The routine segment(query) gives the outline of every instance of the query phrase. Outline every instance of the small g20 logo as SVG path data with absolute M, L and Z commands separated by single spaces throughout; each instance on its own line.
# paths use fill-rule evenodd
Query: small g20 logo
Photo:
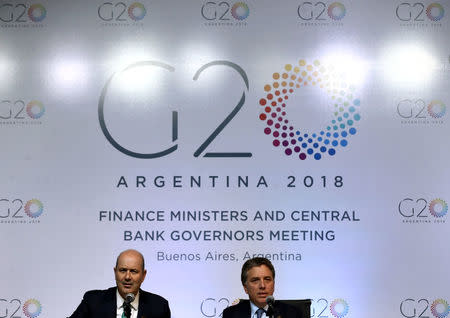
M 135 2 L 128 6 L 123 2 L 119 2 L 115 3 L 111 2 L 105 2 L 98 7 L 98 17 L 102 20 L 107 22 L 114 21 L 121 22 L 125 22 L 128 20 L 127 15 L 131 20 L 138 21 L 142 20 L 145 16 L 147 12 L 145 6 L 139 2 Z
M 230 21 L 232 16 L 236 20 L 241 21 L 247 19 L 250 13 L 248 5 L 244 2 L 237 2 L 232 5 L 228 2 L 224 1 L 219 2 L 207 1 L 201 8 L 201 14 L 204 19 L 210 21 Z
M 346 8 L 342 3 L 338 2 L 334 2 L 330 4 L 327 4 L 321 1 L 317 2 L 308 2 L 303 2 L 298 6 L 297 11 L 298 17 L 302 20 L 308 21 L 312 20 L 317 21 L 325 21 L 329 19 L 336 21 L 342 20 L 346 14 Z
M 311 318 L 315 317 L 318 318 L 328 318 L 330 314 L 326 313 L 328 308 L 333 317 L 340 318 L 345 317 L 348 313 L 350 308 L 348 303 L 345 299 L 339 298 L 334 299 L 330 303 L 329 299 L 321 298 L 317 300 L 312 300 L 311 309 Z
M 42 305 L 38 300 L 34 299 L 29 299 L 22 304 L 22 300 L 16 298 L 9 300 L 4 299 L 0 299 L 0 317 L 11 318 L 18 318 L 22 316 L 17 315 L 21 308 L 26 317 L 31 318 L 36 318 L 41 314 L 42 310 Z
M 0 4 L 0 21 L 8 23 L 25 23 L 29 22 L 38 23 L 43 21 L 46 17 L 47 13 L 46 9 L 43 5 L 39 4 L 34 4 L 30 5 L 22 3 L 7 3 Z
M 428 299 L 422 298 L 418 300 L 411 298 L 403 300 L 400 304 L 400 312 L 404 318 L 412 318 L 429 317 L 427 312 L 431 311 L 432 315 L 437 318 L 444 318 L 448 317 L 450 310 L 449 303 L 445 300 L 440 298 L 433 301 L 431 305 Z
M 429 21 L 435 22 L 439 21 L 445 16 L 445 11 L 442 5 L 438 3 L 432 3 L 426 7 L 424 3 L 420 2 L 413 3 L 407 2 L 403 2 L 397 6 L 395 12 L 398 19 L 404 22 L 425 22 L 425 14 Z
M 429 116 L 435 119 L 443 118 L 446 113 L 446 105 L 440 100 L 435 99 L 428 103 L 424 100 L 419 98 L 420 99 L 405 99 L 400 101 L 397 105 L 397 113 L 401 118 L 406 119 L 425 119 Z
M 15 199 L 11 200 L 3 198 L 0 198 L 0 219 L 4 219 L 8 218 L 15 219 L 22 219 L 26 215 L 30 218 L 34 219 L 40 217 L 44 211 L 44 207 L 41 201 L 37 199 L 28 200 L 24 205 L 24 201 L 20 199 Z
M 10 101 L 12 100 L 2 100 L 0 103 L 0 120 L 21 120 L 26 119 L 27 116 L 32 119 L 38 119 L 42 117 L 45 113 L 45 108 L 42 102 L 37 100 L 33 100 L 27 103 L 22 100 Z M 25 112 L 27 115 L 26 117 Z
M 210 318 L 215 317 L 221 317 L 222 315 L 223 310 L 229 306 L 230 305 L 230 301 L 226 298 L 214 298 L 210 297 L 203 300 L 202 301 L 200 305 L 200 311 L 203 316 L 206 317 Z
M 429 217 L 428 213 L 429 214 L 436 218 L 442 218 L 447 214 L 448 210 L 448 204 L 443 200 L 438 198 L 434 199 L 429 202 L 423 198 L 415 199 L 409 198 L 405 198 L 399 202 L 398 206 L 398 210 L 401 215 L 406 218 L 410 218 L 414 217 L 423 219 Z

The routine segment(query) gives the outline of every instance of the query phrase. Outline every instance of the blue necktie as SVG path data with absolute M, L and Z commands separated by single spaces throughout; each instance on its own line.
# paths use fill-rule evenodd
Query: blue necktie
M 265 313 L 265 310 L 261 308 L 259 308 L 256 312 L 256 314 L 257 318 L 261 318 L 262 314 Z

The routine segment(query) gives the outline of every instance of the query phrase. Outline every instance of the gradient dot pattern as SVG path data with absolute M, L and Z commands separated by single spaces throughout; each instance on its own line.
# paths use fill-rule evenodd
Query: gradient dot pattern
M 145 9 L 144 5 L 138 2 L 135 2 L 129 6 L 128 10 L 128 14 L 131 19 L 135 21 L 137 21 L 141 20 L 145 17 L 146 13 L 146 9 Z
M 31 5 L 27 12 L 28 16 L 32 22 L 40 22 L 44 20 L 46 16 L 47 12 L 44 6 L 40 4 L 34 4 L 32 5 Z
M 444 200 L 440 199 L 435 199 L 431 201 L 429 205 L 429 210 L 431 214 L 435 217 L 442 217 L 447 214 L 448 210 L 448 206 L 446 202 Z
M 31 199 L 26 203 L 24 208 L 25 212 L 28 216 L 32 218 L 36 218 L 40 216 L 43 212 L 43 205 L 41 201 L 37 199 Z
M 246 19 L 249 15 L 250 12 L 247 4 L 243 2 L 238 2 L 234 4 L 231 10 L 231 13 L 234 18 L 241 21 Z
M 318 59 L 310 63 L 305 60 L 299 60 L 297 65 L 287 64 L 281 72 L 272 73 L 272 82 L 264 85 L 265 95 L 258 101 L 261 108 L 259 118 L 267 124 L 263 132 L 272 138 L 273 146 L 279 148 L 288 156 L 295 156 L 302 160 L 312 156 L 315 160 L 319 160 L 326 156 L 335 156 L 337 147 L 347 147 L 349 137 L 357 133 L 356 125 L 361 119 L 359 98 L 355 97 L 355 87 L 346 84 L 341 74 L 335 71 L 332 65 L 323 65 Z M 288 117 L 288 107 L 289 97 L 299 88 L 307 89 L 309 87 L 318 87 L 331 98 L 332 119 L 326 127 L 315 132 L 310 132 L 294 128 Z M 300 104 L 292 107 L 301 107 Z
M 427 110 L 431 117 L 436 118 L 441 118 L 445 115 L 446 111 L 446 106 L 442 101 L 438 100 L 433 100 L 428 106 Z
M 328 16 L 332 19 L 337 21 L 343 19 L 346 14 L 346 10 L 344 5 L 343 4 L 338 2 L 333 2 L 335 3 L 330 4 L 327 11 Z
M 437 3 L 432 3 L 427 7 L 426 12 L 427 16 L 430 20 L 435 21 L 435 22 L 440 20 L 444 17 L 445 11 L 441 4 Z
M 343 299 L 337 299 L 333 300 L 330 306 L 330 311 L 333 316 L 339 318 L 345 317 L 348 314 L 349 310 L 349 306 L 347 302 Z
M 43 116 L 45 112 L 45 108 L 41 102 L 36 100 L 33 100 L 27 104 L 26 111 L 29 117 L 33 119 L 38 119 Z M 37 108 L 37 112 L 36 110 Z
M 450 311 L 449 304 L 443 299 L 437 299 L 432 303 L 431 307 L 431 311 L 434 317 L 435 316 L 437 318 L 445 318 L 449 315 Z
M 30 318 L 34 318 L 38 317 L 41 313 L 42 309 L 42 307 L 39 301 L 35 299 L 28 299 L 24 304 L 22 308 L 24 313 L 26 317 Z

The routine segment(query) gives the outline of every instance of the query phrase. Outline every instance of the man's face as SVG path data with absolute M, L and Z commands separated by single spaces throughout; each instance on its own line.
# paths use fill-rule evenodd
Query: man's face
M 244 291 L 248 294 L 250 299 L 256 306 L 260 307 L 264 307 L 266 304 L 265 300 L 268 295 L 273 295 L 274 291 L 274 279 L 272 273 L 269 268 L 265 264 L 260 266 L 252 267 L 247 273 L 247 279 L 244 285 Z
M 144 280 L 146 275 L 146 271 L 142 267 L 142 260 L 141 256 L 137 253 L 133 251 L 126 251 L 121 254 L 118 259 L 117 265 L 114 269 L 115 274 L 115 278 L 119 293 L 124 299 L 128 293 L 132 293 L 136 295 L 141 285 Z

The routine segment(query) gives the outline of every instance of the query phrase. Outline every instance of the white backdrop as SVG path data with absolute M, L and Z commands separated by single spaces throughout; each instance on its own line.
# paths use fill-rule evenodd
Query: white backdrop
M 143 288 L 168 298 L 174 317 L 219 317 L 223 309 L 237 298 L 245 297 L 239 278 L 243 261 L 257 253 L 270 257 L 277 269 L 275 298 L 312 298 L 312 317 L 448 317 L 450 256 L 448 250 L 449 151 L 448 136 L 450 131 L 448 115 L 450 73 L 449 2 L 413 1 L 244 1 L 65 1 L 0 2 L 0 128 L 2 175 L 0 186 L 0 223 L 2 243 L 0 317 L 63 317 L 71 315 L 86 290 L 114 286 L 113 267 L 118 252 L 133 247 L 145 254 L 148 273 Z

